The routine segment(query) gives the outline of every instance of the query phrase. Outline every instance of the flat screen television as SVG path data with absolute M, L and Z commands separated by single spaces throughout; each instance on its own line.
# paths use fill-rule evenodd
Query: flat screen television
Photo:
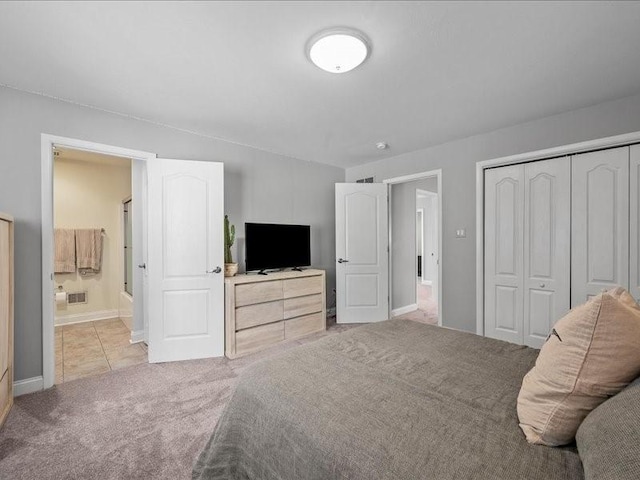
M 274 269 L 309 266 L 311 262 L 310 253 L 310 225 L 273 224 L 261 223 L 245 223 L 245 258 L 247 271 Z

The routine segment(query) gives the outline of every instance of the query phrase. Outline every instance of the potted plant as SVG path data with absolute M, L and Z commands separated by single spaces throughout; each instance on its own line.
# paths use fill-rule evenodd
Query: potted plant
M 231 277 L 236 275 L 238 270 L 238 264 L 233 262 L 231 250 L 231 246 L 233 245 L 235 238 L 235 226 L 229 224 L 228 214 L 224 216 L 224 232 L 225 264 L 225 269 L 224 273 L 225 277 Z

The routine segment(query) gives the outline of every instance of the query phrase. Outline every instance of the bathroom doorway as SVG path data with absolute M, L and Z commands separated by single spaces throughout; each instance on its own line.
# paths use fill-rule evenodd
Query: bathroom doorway
M 133 255 L 134 251 L 132 214 L 134 203 L 132 188 L 132 159 L 55 145 L 53 149 L 54 282 L 56 297 L 54 316 L 55 383 L 59 384 L 73 380 L 147 362 L 147 347 L 142 338 L 135 339 L 133 320 L 135 298 L 133 288 Z

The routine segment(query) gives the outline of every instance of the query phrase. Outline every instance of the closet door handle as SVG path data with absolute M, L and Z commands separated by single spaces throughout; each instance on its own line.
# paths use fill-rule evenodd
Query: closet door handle
M 221 272 L 221 267 L 219 266 L 218 265 L 215 269 L 211 270 L 207 270 L 206 273 L 216 273 L 216 274 Z
M 545 287 L 545 283 L 540 283 L 540 288 L 544 288 Z
M 340 258 L 336 261 L 338 261 L 338 263 L 347 263 L 348 261 L 348 260 Z
M 140 264 L 138 264 L 138 268 L 145 269 L 146 269 L 146 264 L 144 263 Z

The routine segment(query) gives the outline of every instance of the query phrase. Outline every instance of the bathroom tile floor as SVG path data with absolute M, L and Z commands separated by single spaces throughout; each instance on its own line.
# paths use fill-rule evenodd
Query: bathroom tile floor
M 147 362 L 147 347 L 144 343 L 130 344 L 130 331 L 120 318 L 110 319 L 55 327 L 55 343 L 56 373 L 55 383 L 58 384 L 128 366 Z

